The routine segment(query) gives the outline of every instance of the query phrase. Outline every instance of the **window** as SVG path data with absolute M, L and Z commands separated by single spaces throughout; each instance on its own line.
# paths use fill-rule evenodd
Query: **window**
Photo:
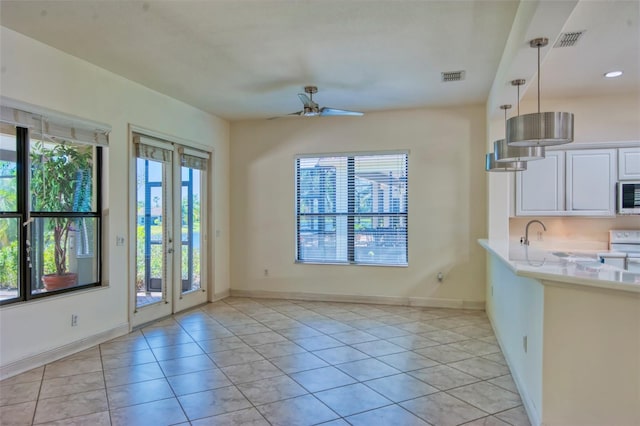
M 106 144 L 106 131 L 88 131 L 74 122 L 45 118 L 40 115 L 2 106 L 0 132 L 0 304 L 24 301 L 62 292 L 100 285 L 101 197 L 101 168 L 102 146 Z
M 300 156 L 296 159 L 297 261 L 304 263 L 340 263 L 407 266 L 407 240 L 408 199 L 407 195 L 408 153 L 403 152 L 354 155 Z

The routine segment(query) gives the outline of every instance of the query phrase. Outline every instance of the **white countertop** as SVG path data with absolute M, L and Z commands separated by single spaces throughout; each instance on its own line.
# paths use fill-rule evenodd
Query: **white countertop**
M 640 293 L 640 274 L 625 271 L 610 265 L 599 263 L 598 254 L 604 250 L 547 250 L 505 241 L 491 241 L 484 239 L 479 239 L 479 244 L 506 263 L 516 275 L 537 279 L 594 287 Z

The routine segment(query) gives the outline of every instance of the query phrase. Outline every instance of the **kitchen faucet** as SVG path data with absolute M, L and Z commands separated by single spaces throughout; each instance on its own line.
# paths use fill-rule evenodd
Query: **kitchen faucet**
M 528 236 L 529 228 L 529 226 L 533 223 L 539 223 L 542 227 L 545 232 L 546 228 L 544 224 L 539 220 L 532 220 L 527 223 L 525 230 L 525 236 L 523 241 L 521 238 L 521 244 L 527 245 L 527 247 L 530 243 Z

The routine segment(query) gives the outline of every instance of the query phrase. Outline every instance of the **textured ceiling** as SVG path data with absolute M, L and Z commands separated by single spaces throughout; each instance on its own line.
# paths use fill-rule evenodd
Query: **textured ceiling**
M 270 117 L 301 110 L 297 95 L 305 85 L 317 85 L 320 90 L 315 99 L 321 106 L 366 111 L 465 104 L 486 102 L 519 6 L 519 1 L 339 0 L 290 0 L 130 1 L 0 1 L 0 16 L 2 25 L 114 72 L 150 88 L 230 120 Z M 576 48 L 554 49 L 545 57 L 544 80 L 546 92 L 562 88 L 562 95 L 586 94 L 586 90 L 602 91 L 638 89 L 638 1 L 586 1 L 579 3 L 567 23 L 588 31 Z M 627 66 L 626 79 L 604 88 L 597 87 L 605 68 Z M 441 83 L 440 72 L 466 70 L 466 80 L 459 82 Z M 599 34 L 609 34 L 606 44 L 598 39 Z

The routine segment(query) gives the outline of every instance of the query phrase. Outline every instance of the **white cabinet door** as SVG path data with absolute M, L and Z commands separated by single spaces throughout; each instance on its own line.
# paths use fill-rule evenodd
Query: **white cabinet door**
M 561 151 L 547 151 L 545 159 L 528 162 L 526 171 L 516 173 L 516 216 L 535 216 L 544 215 L 549 216 L 565 214 L 565 179 L 565 153 Z
M 569 215 L 600 216 L 615 216 L 616 149 L 592 149 L 590 150 L 566 151 L 566 209 Z
M 636 148 L 622 148 L 618 149 L 618 180 L 640 180 L 640 147 Z

